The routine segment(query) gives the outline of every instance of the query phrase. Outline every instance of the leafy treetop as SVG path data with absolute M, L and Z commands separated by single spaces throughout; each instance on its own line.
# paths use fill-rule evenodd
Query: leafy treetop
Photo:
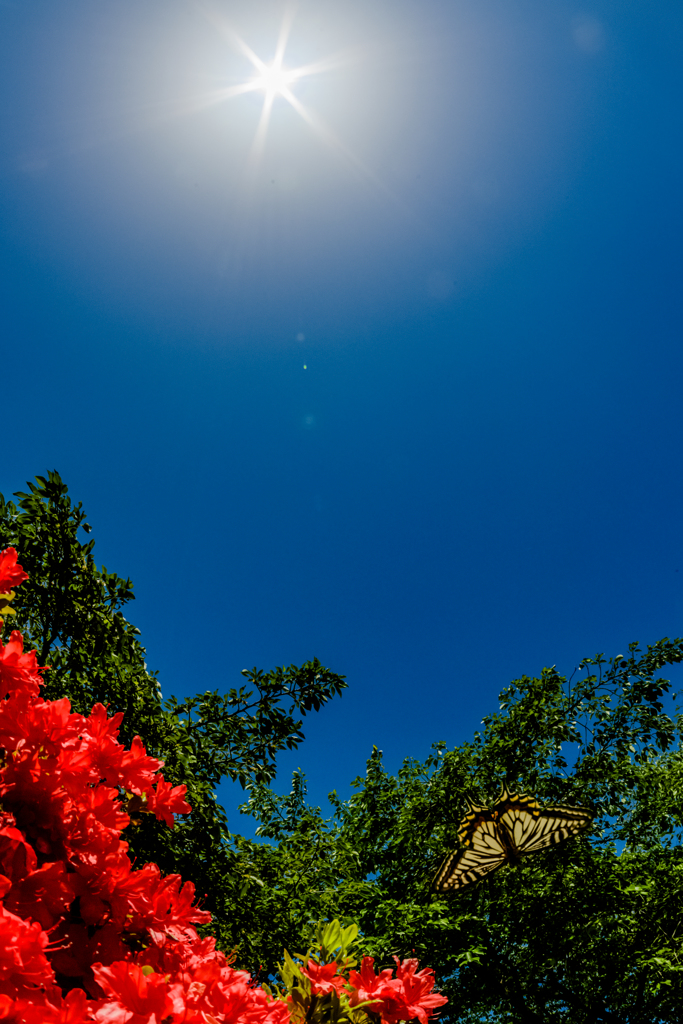
M 164 774 L 170 785 L 186 784 L 193 815 L 180 821 L 172 834 L 147 815 L 127 830 L 132 853 L 142 863 L 155 860 L 165 872 L 174 871 L 194 880 L 213 914 L 220 944 L 231 947 L 245 940 L 234 929 L 229 913 L 230 900 L 238 898 L 244 884 L 244 867 L 232 843 L 225 814 L 214 791 L 224 776 L 245 785 L 266 783 L 275 776 L 278 752 L 297 747 L 303 739 L 302 717 L 317 710 L 345 689 L 345 680 L 315 660 L 266 672 L 255 668 L 244 672 L 246 684 L 223 691 L 207 690 L 185 700 L 163 700 L 157 674 L 148 670 L 138 630 L 125 617 L 122 610 L 134 598 L 132 581 L 96 565 L 93 555 L 94 540 L 80 537 L 92 533 L 80 502 L 75 505 L 56 470 L 28 484 L 28 491 L 16 494 L 17 503 L 0 496 L 0 548 L 14 547 L 29 578 L 14 600 L 16 615 L 11 625 L 22 631 L 28 646 L 36 647 L 39 663 L 49 665 L 44 693 L 47 700 L 68 697 L 74 710 L 86 715 L 97 701 L 113 712 L 123 711 L 122 742 L 129 744 L 138 733 L 151 754 L 164 760 Z

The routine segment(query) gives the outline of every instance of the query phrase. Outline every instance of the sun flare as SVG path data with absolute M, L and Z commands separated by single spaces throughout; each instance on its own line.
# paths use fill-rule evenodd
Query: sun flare
M 335 143 L 331 135 L 300 101 L 291 89 L 299 79 L 327 71 L 339 64 L 339 58 L 332 57 L 295 68 L 288 67 L 283 63 L 294 14 L 293 6 L 287 9 L 281 23 L 274 55 L 270 61 L 264 60 L 247 44 L 218 13 L 207 6 L 205 13 L 234 50 L 247 59 L 253 68 L 253 75 L 239 84 L 216 90 L 206 101 L 217 104 L 251 92 L 262 93 L 263 103 L 251 153 L 252 160 L 258 161 L 264 147 L 274 101 L 279 97 L 284 98 L 310 126 L 329 143 Z
M 300 71 L 287 69 L 279 61 L 273 61 L 269 66 L 265 65 L 258 75 L 253 78 L 250 83 L 257 90 L 262 91 L 273 96 L 280 95 L 286 96 L 290 86 L 300 75 Z
M 274 55 L 270 62 L 263 60 L 214 8 L 208 5 L 203 9 L 207 17 L 231 47 L 252 65 L 253 75 L 238 84 L 216 89 L 205 95 L 202 105 L 211 105 L 231 100 L 249 93 L 262 93 L 263 102 L 250 153 L 249 164 L 251 168 L 259 163 L 264 151 L 273 108 L 277 98 L 285 99 L 322 141 L 349 162 L 365 177 L 380 184 L 372 173 L 295 94 L 294 88 L 301 79 L 331 71 L 347 64 L 348 54 L 340 53 L 294 68 L 284 65 L 284 58 L 294 16 L 294 6 L 288 6 L 281 23 Z

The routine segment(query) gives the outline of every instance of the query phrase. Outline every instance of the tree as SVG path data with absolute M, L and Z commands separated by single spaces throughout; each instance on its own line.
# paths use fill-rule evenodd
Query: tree
M 30 578 L 16 594 L 14 626 L 23 632 L 28 647 L 35 647 L 40 665 L 50 665 L 45 688 L 46 699 L 68 697 L 74 710 L 87 715 L 96 701 L 104 704 L 110 712 L 123 711 L 122 741 L 128 744 L 138 733 L 152 755 L 165 761 L 164 774 L 170 785 L 186 785 L 193 814 L 179 820 L 173 833 L 149 815 L 142 815 L 126 830 L 132 853 L 141 864 L 154 860 L 165 873 L 177 872 L 195 882 L 200 893 L 207 893 L 205 907 L 214 914 L 214 932 L 223 948 L 240 946 L 248 959 L 251 937 L 236 931 L 230 909 L 245 885 L 247 870 L 229 832 L 226 817 L 214 791 L 224 776 L 248 784 L 264 784 L 275 776 L 277 752 L 297 747 L 303 739 L 301 716 L 318 709 L 344 689 L 345 681 L 313 659 L 300 667 L 245 671 L 246 683 L 227 692 L 205 691 L 185 701 L 163 700 L 156 673 L 148 671 L 138 630 L 125 619 L 122 610 L 134 597 L 132 582 L 96 565 L 93 555 L 94 540 L 81 541 L 79 531 L 92 532 L 80 503 L 73 505 L 59 473 L 51 472 L 45 477 L 39 476 L 13 503 L 0 495 L 0 548 L 15 547 Z
M 253 872 L 264 884 L 254 891 L 251 911 L 305 932 L 308 920 L 327 915 L 358 921 L 365 950 L 385 963 L 392 954 L 417 956 L 434 966 L 449 1003 L 443 1016 L 457 1022 L 503 1021 L 524 1024 L 611 1022 L 641 1024 L 683 1020 L 683 851 L 681 846 L 683 762 L 680 747 L 680 715 L 666 713 L 663 701 L 671 685 L 656 675 L 663 666 L 683 661 L 683 640 L 664 640 L 642 651 L 633 643 L 627 657 L 585 659 L 572 681 L 547 668 L 538 678 L 523 677 L 501 693 L 500 711 L 484 719 L 482 733 L 451 751 L 439 742 L 425 763 L 408 759 L 394 778 L 383 767 L 381 751 L 374 750 L 350 800 L 343 802 L 331 793 L 332 816 L 325 820 L 319 809 L 305 805 L 305 779 L 296 774 L 291 794 L 277 798 L 266 786 L 255 787 L 245 808 L 260 820 L 260 833 L 276 841 L 272 846 L 252 846 Z M 494 802 L 502 781 L 551 803 L 589 805 L 597 814 L 589 834 L 525 859 L 517 869 L 506 868 L 448 898 L 432 893 L 431 880 L 443 857 L 457 846 L 456 832 L 470 794 L 480 802 Z

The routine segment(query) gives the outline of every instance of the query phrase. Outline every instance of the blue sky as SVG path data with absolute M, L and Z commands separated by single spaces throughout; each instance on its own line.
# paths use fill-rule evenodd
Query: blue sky
M 395 769 L 404 755 L 425 756 L 433 740 L 466 740 L 509 680 L 552 664 L 569 672 L 582 656 L 682 633 L 681 466 L 681 135 L 683 11 L 677 4 L 527 0 L 303 0 L 295 10 L 266 0 L 204 4 L 187 0 L 4 0 L 0 5 L 0 201 L 5 445 L 0 488 L 7 495 L 34 475 L 56 467 L 89 512 L 100 562 L 135 580 L 137 600 L 131 611 L 167 695 L 235 685 L 241 668 L 299 662 L 314 656 L 349 678 L 350 690 L 308 723 L 306 745 L 283 761 L 281 780 L 301 764 L 317 802 L 334 786 L 343 794 L 376 743 Z M 290 84 L 299 109 L 276 95 L 261 148 L 255 141 L 264 92 L 229 93 L 256 74 L 236 39 L 270 62 L 286 17 L 292 18 L 284 64 L 322 67 Z

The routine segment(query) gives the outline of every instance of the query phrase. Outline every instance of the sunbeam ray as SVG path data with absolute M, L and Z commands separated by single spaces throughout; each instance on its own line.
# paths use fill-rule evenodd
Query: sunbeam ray
M 294 19 L 295 11 L 295 4 L 290 4 L 285 10 L 277 44 L 274 61 L 279 67 L 282 63 L 287 43 Z
M 265 97 L 259 121 L 250 152 L 249 159 L 250 168 L 254 169 L 258 166 L 264 150 L 268 127 L 274 99 L 274 94 L 268 92 Z

